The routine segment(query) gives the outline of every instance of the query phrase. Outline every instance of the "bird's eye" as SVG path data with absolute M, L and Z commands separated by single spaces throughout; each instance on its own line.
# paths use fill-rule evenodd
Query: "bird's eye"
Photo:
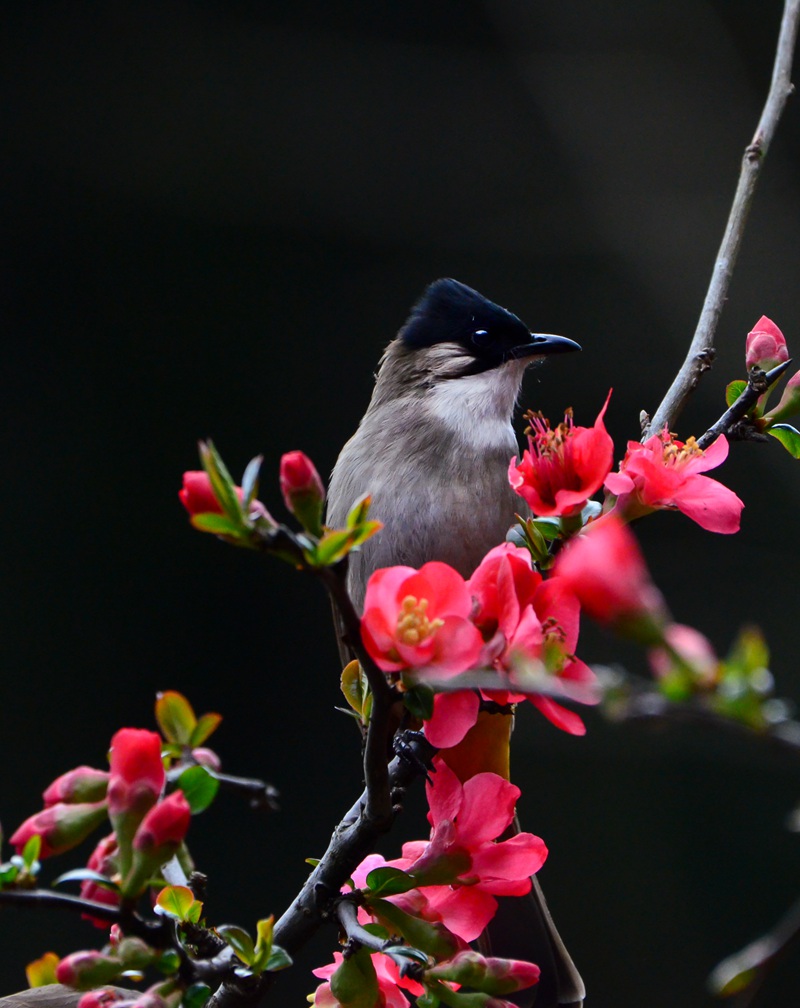
M 493 342 L 493 338 L 486 329 L 480 329 L 473 332 L 471 340 L 474 345 L 479 348 L 488 348 Z

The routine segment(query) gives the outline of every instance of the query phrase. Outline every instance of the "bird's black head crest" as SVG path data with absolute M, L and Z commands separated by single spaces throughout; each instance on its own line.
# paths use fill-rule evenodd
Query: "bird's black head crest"
M 399 335 L 402 342 L 414 351 L 449 342 L 458 344 L 465 351 L 469 361 L 458 374 L 475 374 L 498 366 L 510 360 L 580 348 L 576 343 L 563 337 L 533 335 L 518 317 L 457 280 L 446 278 L 431 283 L 413 308 Z

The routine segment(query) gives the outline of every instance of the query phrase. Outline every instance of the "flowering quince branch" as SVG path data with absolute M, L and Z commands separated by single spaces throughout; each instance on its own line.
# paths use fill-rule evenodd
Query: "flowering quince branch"
M 768 440 L 766 436 L 752 425 L 740 423 L 763 395 L 775 385 L 788 369 L 792 361 L 789 359 L 782 362 L 766 373 L 756 365 L 750 370 L 746 386 L 735 401 L 722 415 L 697 441 L 698 448 L 704 449 L 710 446 L 721 434 L 744 440 Z
M 771 84 L 753 139 L 744 152 L 738 184 L 697 327 L 684 362 L 665 396 L 642 435 L 643 442 L 654 433 L 672 427 L 686 400 L 697 384 L 701 376 L 712 364 L 714 352 L 714 338 L 743 236 L 746 222 L 763 162 L 773 138 L 786 101 L 794 90 L 790 77 L 800 17 L 800 0 L 785 0 Z

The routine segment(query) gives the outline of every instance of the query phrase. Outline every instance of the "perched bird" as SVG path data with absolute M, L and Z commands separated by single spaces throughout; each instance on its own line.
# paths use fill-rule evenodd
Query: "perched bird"
M 546 355 L 581 349 L 576 342 L 561 336 L 532 334 L 517 316 L 455 279 L 440 279 L 429 285 L 381 359 L 371 402 L 358 428 L 339 455 L 329 483 L 327 525 L 341 528 L 354 501 L 366 492 L 371 495 L 370 517 L 382 521 L 384 529 L 349 556 L 348 589 L 357 608 L 362 608 L 368 578 L 377 568 L 400 565 L 418 568 L 431 559 L 446 562 L 467 578 L 490 549 L 502 542 L 524 504 L 511 489 L 507 475 L 510 458 L 519 451 L 511 420 L 525 369 Z M 490 931 L 492 955 L 533 960 L 543 969 L 539 984 L 518 996 L 518 1004 L 538 1006 L 581 1005 L 585 990 L 553 923 L 535 878 L 532 899 L 505 898 Z M 468 737 L 470 774 L 506 764 L 510 718 L 494 714 L 480 730 Z M 342 645 L 343 662 L 351 657 Z

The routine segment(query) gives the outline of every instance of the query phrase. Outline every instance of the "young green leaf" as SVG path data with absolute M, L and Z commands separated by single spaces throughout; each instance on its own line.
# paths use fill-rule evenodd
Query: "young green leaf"
M 794 458 L 800 458 L 800 431 L 787 424 L 776 424 L 768 429 L 767 433 L 775 437 Z
M 219 781 L 205 766 L 195 765 L 184 770 L 178 779 L 178 786 L 183 792 L 190 806 L 192 814 L 197 814 L 208 808 L 213 801 L 219 789 Z
M 180 693 L 176 691 L 165 691 L 158 694 L 155 706 L 155 714 L 157 723 L 163 735 L 168 742 L 184 746 L 189 744 L 194 730 L 197 724 L 197 720 L 191 705 L 187 699 Z

